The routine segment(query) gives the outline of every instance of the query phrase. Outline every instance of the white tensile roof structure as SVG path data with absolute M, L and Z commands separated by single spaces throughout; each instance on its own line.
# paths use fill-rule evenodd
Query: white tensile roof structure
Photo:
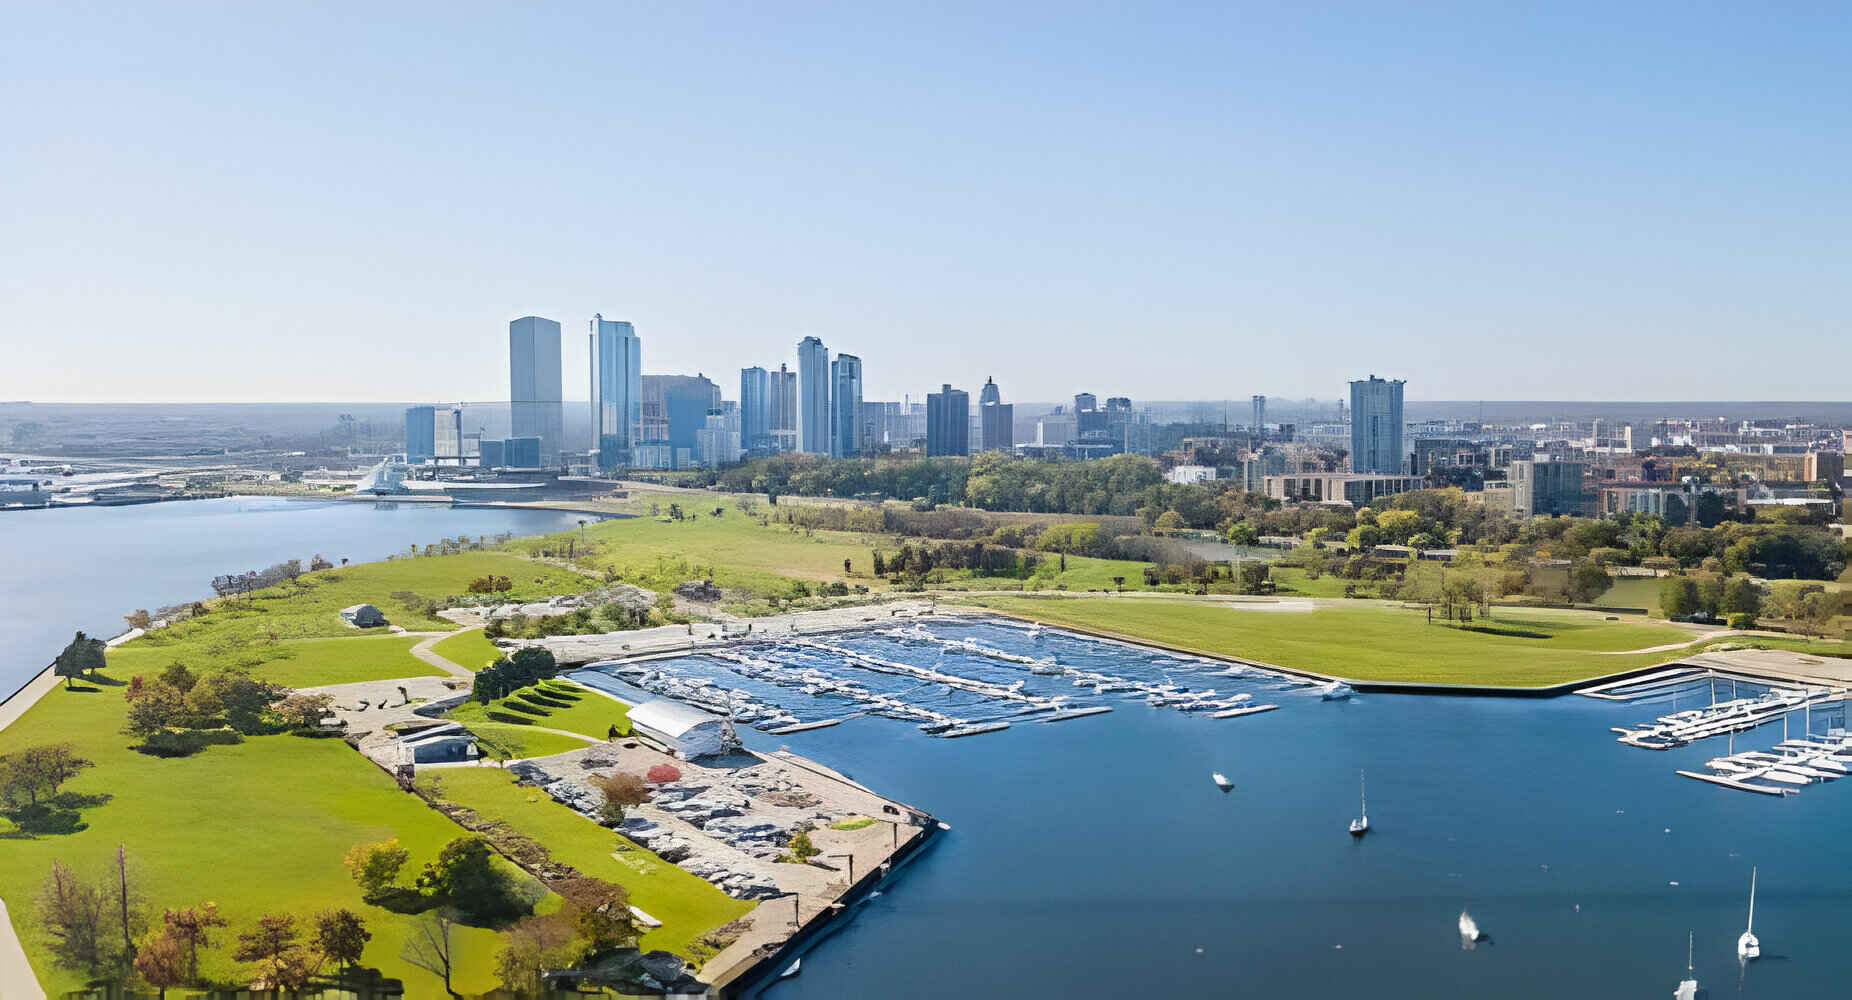
M 659 743 L 683 759 L 692 759 L 729 752 L 738 743 L 729 721 L 681 702 L 665 698 L 655 698 L 631 708 L 628 714 L 633 733 Z

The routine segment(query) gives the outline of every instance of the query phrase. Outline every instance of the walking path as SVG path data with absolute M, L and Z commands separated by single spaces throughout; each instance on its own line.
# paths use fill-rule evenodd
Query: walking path
M 475 675 L 466 668 L 434 652 L 432 647 L 438 642 L 469 629 L 460 629 L 453 632 L 441 633 L 413 633 L 430 636 L 412 647 L 410 651 L 413 656 L 458 678 L 471 678 Z
M 8 915 L 4 902 L 0 900 L 0 996 L 12 1000 L 45 1000 L 46 995 L 35 977 Z

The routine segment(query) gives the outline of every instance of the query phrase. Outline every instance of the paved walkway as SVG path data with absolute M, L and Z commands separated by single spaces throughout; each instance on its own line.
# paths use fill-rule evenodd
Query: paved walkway
M 463 678 L 471 678 L 475 675 L 466 668 L 434 652 L 432 647 L 438 642 L 469 629 L 460 629 L 455 632 L 443 633 L 416 633 L 430 636 L 412 647 L 411 654 L 421 660 L 444 671 L 454 677 Z
M 4 902 L 0 902 L 0 996 L 12 1000 L 45 1000 L 46 996 L 32 971 L 29 963 L 8 916 Z

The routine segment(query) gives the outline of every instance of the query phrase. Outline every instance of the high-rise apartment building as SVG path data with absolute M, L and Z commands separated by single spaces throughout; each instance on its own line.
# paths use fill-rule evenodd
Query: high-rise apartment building
M 528 315 L 509 324 L 511 437 L 531 437 L 539 439 L 540 466 L 555 464 L 562 445 L 563 419 L 561 351 L 561 327 L 557 321 Z
M 1371 375 L 1368 379 L 1350 382 L 1351 440 L 1351 469 L 1353 473 L 1396 475 L 1404 471 L 1403 439 L 1404 421 L 1403 412 L 1404 380 L 1384 380 Z
M 669 446 L 670 467 L 679 468 L 695 461 L 698 433 L 707 427 L 708 412 L 721 407 L 721 392 L 717 385 L 701 374 L 694 376 L 676 375 L 649 375 L 642 378 L 643 422 L 647 443 Z
M 980 451 L 1012 451 L 1014 446 L 1013 425 L 1013 405 L 1001 402 L 999 389 L 992 378 L 988 378 L 980 393 L 979 405 L 980 421 Z
M 969 454 L 969 399 L 967 391 L 954 389 L 948 384 L 943 384 L 940 392 L 927 394 L 927 415 L 926 454 L 930 456 L 963 456 Z
M 1250 428 L 1251 435 L 1259 436 L 1264 432 L 1266 420 L 1266 409 L 1267 399 L 1265 395 L 1256 394 L 1250 397 L 1252 410 Z
M 604 320 L 601 314 L 596 314 L 591 321 L 591 331 L 595 338 L 596 366 L 596 404 L 594 408 L 597 424 L 593 429 L 593 440 L 601 452 L 601 461 L 606 467 L 614 467 L 616 460 L 602 454 L 608 444 L 626 452 L 632 445 L 641 440 L 642 405 L 640 340 L 629 322 Z
M 405 450 L 407 464 L 416 465 L 431 461 L 435 456 L 435 418 L 436 408 L 432 406 L 413 406 L 405 410 Z
M 767 455 L 775 453 L 771 435 L 771 373 L 762 367 L 755 366 L 741 369 L 739 400 L 739 414 L 741 446 L 754 455 Z
M 797 450 L 804 453 L 830 454 L 830 375 L 829 352 L 819 337 L 809 336 L 799 342 L 797 349 L 797 374 L 798 390 L 796 431 L 798 439 Z
M 1588 513 L 1584 482 L 1588 467 L 1585 463 L 1570 461 L 1546 461 L 1526 459 L 1513 461 L 1508 469 L 1513 507 L 1518 516 L 1580 516 Z
M 861 360 L 856 355 L 840 354 L 831 364 L 830 423 L 830 454 L 835 457 L 853 457 L 861 454 L 863 447 L 861 412 L 863 376 Z
M 771 433 L 776 453 L 792 452 L 798 450 L 798 410 L 799 400 L 797 384 L 797 373 L 790 370 L 782 363 L 776 373 L 769 373 L 768 409 L 771 415 Z

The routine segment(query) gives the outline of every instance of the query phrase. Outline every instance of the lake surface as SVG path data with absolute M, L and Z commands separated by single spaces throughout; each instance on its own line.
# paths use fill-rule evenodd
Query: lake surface
M 944 637 L 976 635 L 983 646 L 1038 656 L 1057 641 L 1059 663 L 1139 678 L 1161 673 L 1191 687 L 1252 691 L 1281 710 L 1223 721 L 1112 696 L 1084 699 L 1116 706 L 1111 714 L 952 740 L 930 738 L 908 722 L 866 715 L 833 728 L 751 740 L 813 757 L 888 795 L 935 813 L 954 828 L 804 960 L 802 975 L 766 989 L 767 998 L 926 997 L 1002 994 L 1089 997 L 1179 995 L 1320 998 L 1628 998 L 1669 996 L 1685 970 L 1686 931 L 1695 933 L 1696 975 L 1710 997 L 1843 996 L 1852 980 L 1852 779 L 1808 787 L 1783 800 L 1717 788 L 1674 775 L 1724 751 L 1721 738 L 1661 754 L 1620 746 L 1606 729 L 1670 712 L 1670 700 L 1616 705 L 1573 696 L 1549 700 L 1370 695 L 1329 703 L 1305 687 L 1257 678 L 1232 679 L 1175 659 L 1049 633 L 1038 643 L 1013 626 L 931 626 Z M 894 638 L 893 632 L 831 642 L 955 673 L 1027 678 L 1029 691 L 1076 691 L 1070 680 Z M 673 669 L 744 689 L 803 718 L 839 717 L 854 706 L 729 673 L 725 662 L 695 656 Z M 1765 957 L 1743 969 L 1735 959 L 1752 864 L 1761 865 L 1756 924 Z M 1358 769 L 1367 769 L 1372 835 L 1355 842 L 1345 828 L 1358 809 Z M 1456 926 L 1467 907 L 1490 940 L 1464 950 Z M 1780 724 L 1736 737 L 1738 751 L 1782 739 Z M 965 696 L 919 691 L 975 713 Z M 813 651 L 771 649 L 755 656 L 816 657 Z M 1237 783 L 1227 795 L 1210 782 L 1213 770 Z M 871 674 L 868 687 L 908 683 Z
M 47 509 L 0 512 L 0 635 L 6 637 L 0 661 L 0 697 L 4 697 L 42 670 L 78 629 L 107 638 L 127 628 L 121 617 L 137 608 L 152 608 L 211 596 L 210 581 L 217 574 L 257 569 L 295 557 L 306 563 L 317 552 L 332 560 L 371 561 L 446 537 L 544 533 L 574 527 L 581 515 L 545 511 L 450 507 L 440 504 L 288 500 L 279 498 L 229 498 L 116 507 Z

